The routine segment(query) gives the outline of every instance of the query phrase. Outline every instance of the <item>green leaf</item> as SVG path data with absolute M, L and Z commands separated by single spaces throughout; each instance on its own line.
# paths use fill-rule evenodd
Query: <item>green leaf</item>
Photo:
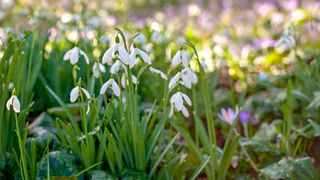
M 280 161 L 270 165 L 262 169 L 261 170 L 259 176 L 262 179 L 291 179 L 295 180 L 306 179 L 314 179 L 315 175 L 314 168 L 310 158 L 309 157 L 305 157 L 305 158 L 298 159 L 286 158 L 281 159 Z

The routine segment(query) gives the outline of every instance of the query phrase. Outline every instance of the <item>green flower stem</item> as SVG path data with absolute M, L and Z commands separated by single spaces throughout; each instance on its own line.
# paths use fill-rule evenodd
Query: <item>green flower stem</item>
M 23 174 L 20 175 L 22 176 L 24 180 L 28 180 L 28 175 L 26 159 L 25 152 L 25 146 L 24 148 L 25 143 L 26 142 L 22 141 L 21 137 L 21 133 L 19 125 L 19 120 L 17 114 L 18 113 L 14 113 L 16 124 L 16 131 L 18 139 L 20 154 L 20 160 L 22 164 L 22 168 Z
M 212 167 L 213 179 L 215 179 L 215 174 L 219 164 L 218 160 L 217 151 L 216 147 L 217 147 L 216 137 L 215 126 L 214 119 L 213 121 L 212 107 L 210 94 L 206 80 L 205 73 L 201 63 L 200 62 L 199 57 L 197 51 L 195 47 L 192 43 L 188 42 L 187 41 L 187 45 L 189 45 L 193 50 L 195 54 L 197 63 L 198 63 L 199 68 L 200 72 L 200 84 L 201 88 L 203 91 L 203 98 L 205 106 L 206 118 L 208 126 L 208 130 L 210 145 L 210 147 L 214 147 L 210 153 L 212 156 L 214 161 L 214 165 L 210 167 Z

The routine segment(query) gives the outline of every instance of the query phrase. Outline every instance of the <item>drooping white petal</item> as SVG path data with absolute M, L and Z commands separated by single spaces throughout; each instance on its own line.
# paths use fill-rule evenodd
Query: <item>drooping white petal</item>
M 125 48 L 121 45 L 119 45 L 118 48 L 119 57 L 122 62 L 127 65 L 130 65 L 130 60 L 129 55 Z
M 179 93 L 181 94 L 183 98 L 190 107 L 192 104 L 191 99 L 185 94 L 181 92 Z
M 104 65 L 100 63 L 98 63 L 100 72 L 103 73 L 107 72 L 106 71 L 106 69 Z
M 186 107 L 184 105 L 181 110 L 182 114 L 187 118 L 189 117 L 189 113 Z
M 100 94 L 104 94 L 108 88 L 111 81 L 111 79 L 109 80 L 103 84 L 100 90 Z
M 170 99 L 170 103 L 173 104 L 174 104 L 177 94 L 178 93 L 176 93 L 172 95 Z
M 184 67 L 188 67 L 189 63 L 189 55 L 186 51 L 182 50 L 181 53 L 181 57 L 182 63 Z
M 10 110 L 10 107 L 12 103 L 13 97 L 12 95 L 7 102 L 6 105 L 7 110 Z
M 13 100 L 12 105 L 15 112 L 18 113 L 20 112 L 20 102 L 18 98 L 16 97 L 18 96 L 13 96 Z
M 152 63 L 151 60 L 150 56 L 145 52 L 139 49 L 136 49 L 141 58 L 145 63 L 150 64 Z
M 189 76 L 188 72 L 182 72 L 181 76 L 182 82 L 183 85 L 188 88 L 191 89 L 192 85 L 190 80 L 190 76 Z
M 66 61 L 70 59 L 70 55 L 72 51 L 72 49 L 68 51 L 67 51 L 63 57 L 63 60 Z
M 76 87 L 71 90 L 70 97 L 70 102 L 75 102 L 79 95 L 79 87 L 78 86 Z
M 86 63 L 89 64 L 90 62 L 89 61 L 89 57 L 88 56 L 84 51 L 80 50 L 80 54 L 84 56 Z
M 75 47 L 71 50 L 70 57 L 70 62 L 72 65 L 77 63 L 79 59 L 79 49 L 76 47 Z
M 184 105 L 183 104 L 183 99 L 180 93 L 176 93 L 177 95 L 176 97 L 175 95 L 174 104 L 174 105 L 178 111 L 180 111 Z
M 93 76 L 97 78 L 98 78 L 100 73 L 99 72 L 98 66 L 97 63 L 98 62 L 94 63 L 93 67 L 92 68 Z
M 108 49 L 104 54 L 102 58 L 102 63 L 105 64 L 106 63 L 111 64 L 112 62 L 112 56 L 114 48 L 115 47 L 112 47 Z
M 190 70 L 191 71 L 190 75 L 190 79 L 192 84 L 197 84 L 198 82 L 198 78 L 195 72 L 194 72 Z
M 169 90 L 170 89 L 176 85 L 180 79 L 181 73 L 179 72 L 172 78 L 171 79 L 168 86 L 169 86 Z
M 129 57 L 130 59 L 130 66 L 133 66 L 131 67 L 130 67 L 131 69 L 134 65 L 138 63 L 138 59 L 136 57 L 137 55 L 135 50 L 136 49 L 132 50 Z
M 86 89 L 82 88 L 81 89 L 82 91 L 89 100 L 91 98 L 90 94 Z
M 111 74 L 115 74 L 119 71 L 122 64 L 119 60 L 117 61 L 111 66 L 110 71 Z
M 120 88 L 114 79 L 112 82 L 112 90 L 115 95 L 119 97 L 120 95 Z
M 179 50 L 175 55 L 172 60 L 172 67 L 175 67 L 181 63 L 181 51 Z
M 165 80 L 167 80 L 168 79 L 166 75 L 161 71 L 152 67 L 150 67 L 149 70 L 153 73 L 161 74 L 159 75 Z
M 172 104 L 169 112 L 169 116 L 167 117 L 171 118 L 173 116 L 174 110 L 174 106 Z

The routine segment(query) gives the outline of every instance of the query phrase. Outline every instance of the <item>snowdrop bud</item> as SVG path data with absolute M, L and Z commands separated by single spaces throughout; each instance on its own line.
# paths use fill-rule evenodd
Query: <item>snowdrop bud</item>
M 160 74 L 161 78 L 164 78 L 162 79 L 167 80 L 168 79 L 166 75 L 161 71 L 152 67 L 150 67 L 149 70 L 153 73 Z
M 114 79 L 110 79 L 105 83 L 103 84 L 100 90 L 100 94 L 104 94 L 105 93 L 107 89 L 111 89 L 115 95 L 119 97 L 120 95 L 120 88 L 117 83 Z
M 7 110 L 10 110 L 11 105 L 12 106 L 14 111 L 17 113 L 21 112 L 20 111 L 20 102 L 16 95 L 14 95 L 14 92 L 7 102 L 6 105 Z
M 89 63 L 89 58 L 86 53 L 79 48 L 77 47 L 75 47 L 66 52 L 63 58 L 63 60 L 67 61 L 69 60 L 72 65 L 76 64 L 78 61 L 80 57 L 80 55 L 84 56 L 86 63 L 89 64 L 90 62 Z

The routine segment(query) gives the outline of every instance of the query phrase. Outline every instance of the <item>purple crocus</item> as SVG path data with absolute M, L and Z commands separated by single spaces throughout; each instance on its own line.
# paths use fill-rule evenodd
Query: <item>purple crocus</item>
M 240 112 L 239 115 L 239 119 L 240 121 L 243 125 L 247 125 L 248 121 L 249 122 L 251 115 L 250 111 L 246 110 L 244 110 Z
M 222 108 L 221 107 L 221 111 L 219 115 L 218 113 L 218 117 L 222 120 L 226 122 L 231 125 L 232 125 L 237 116 L 238 113 L 236 109 L 236 112 L 235 112 L 229 107 L 228 109 Z

